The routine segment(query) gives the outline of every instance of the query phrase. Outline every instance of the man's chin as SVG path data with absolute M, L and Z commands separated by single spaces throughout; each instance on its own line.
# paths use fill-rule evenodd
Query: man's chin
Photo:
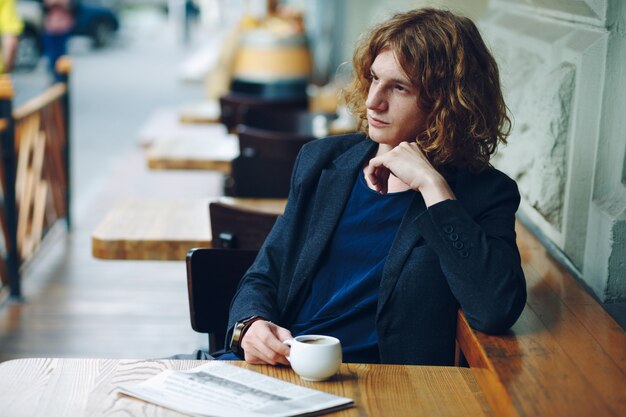
M 385 135 L 383 134 L 377 129 L 370 126 L 368 130 L 368 136 L 374 141 L 378 143 L 383 143 L 385 140 Z
M 375 129 L 370 128 L 368 131 L 368 135 L 370 139 L 379 144 L 384 144 L 388 145 L 393 146 L 397 145 L 397 141 L 393 138 L 389 137 L 389 135 L 386 135 Z

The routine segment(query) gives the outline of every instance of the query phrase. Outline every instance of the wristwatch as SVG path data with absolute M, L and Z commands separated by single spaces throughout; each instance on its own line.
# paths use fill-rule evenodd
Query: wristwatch
M 255 321 L 263 319 L 262 317 L 255 315 L 238 322 L 234 326 L 230 343 L 230 348 L 236 355 L 243 356 L 244 352 L 241 346 L 241 342 L 246 332 L 249 328 Z

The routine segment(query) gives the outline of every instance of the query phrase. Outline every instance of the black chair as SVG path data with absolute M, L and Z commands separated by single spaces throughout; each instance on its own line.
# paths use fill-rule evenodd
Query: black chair
M 239 139 L 240 155 L 232 161 L 230 176 L 226 179 L 224 190 L 226 195 L 240 197 L 273 198 L 286 198 L 289 192 L 291 177 L 295 161 L 302 146 L 315 138 L 311 137 L 301 138 L 288 133 L 269 131 L 251 128 L 239 125 Z
M 215 248 L 221 248 L 251 250 L 259 250 L 277 219 L 278 215 L 244 208 L 218 202 L 213 202 L 209 204 L 209 213 L 212 235 L 212 246 Z
M 296 109 L 256 109 L 246 113 L 242 118 L 241 124 L 237 128 L 239 133 L 242 128 L 249 131 L 253 129 L 256 134 L 263 134 L 263 132 L 256 132 L 256 128 L 262 131 L 268 131 L 286 133 L 285 137 L 303 140 L 312 140 L 319 137 L 327 135 L 329 124 L 339 116 L 335 113 L 313 112 Z
M 239 146 L 240 156 L 248 158 L 256 158 L 278 160 L 288 160 L 294 162 L 301 148 L 307 143 L 315 139 L 315 137 L 307 135 L 303 136 L 287 132 L 274 131 L 258 129 L 239 124 L 238 129 Z
M 189 251 L 186 258 L 188 293 L 191 324 L 195 332 L 208 333 L 209 345 L 208 351 L 211 353 L 224 348 L 230 303 L 241 279 L 256 257 L 258 251 L 250 250 L 237 250 L 214 248 L 196 248 Z
M 280 109 L 284 110 L 293 109 L 300 109 L 304 110 L 308 108 L 308 98 L 305 96 L 268 98 L 252 95 L 236 93 L 231 92 L 219 98 L 220 108 L 220 122 L 227 127 L 229 131 L 234 131 L 237 125 L 242 123 L 244 117 L 248 112 L 263 109 Z

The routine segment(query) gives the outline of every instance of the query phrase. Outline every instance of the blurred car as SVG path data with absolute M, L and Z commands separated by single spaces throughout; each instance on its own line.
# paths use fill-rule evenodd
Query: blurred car
M 75 24 L 71 36 L 85 36 L 90 38 L 94 47 L 102 47 L 110 44 L 119 28 L 119 19 L 115 9 L 93 1 L 76 0 Z M 18 0 L 17 5 L 18 12 L 24 21 L 24 29 L 20 37 L 15 65 L 16 69 L 33 69 L 37 64 L 42 54 L 41 32 L 43 28 L 43 20 L 44 16 L 42 0 Z
M 119 28 L 119 19 L 115 10 L 111 8 L 91 2 L 77 2 L 76 20 L 72 35 L 81 36 L 86 36 L 91 38 L 95 47 L 102 47 L 110 44 Z

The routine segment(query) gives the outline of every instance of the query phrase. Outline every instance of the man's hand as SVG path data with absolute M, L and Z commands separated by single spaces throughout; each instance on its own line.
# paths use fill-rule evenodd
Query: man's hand
M 249 328 L 246 332 L 242 340 L 241 345 L 244 351 L 246 362 L 253 364 L 268 364 L 275 365 L 280 364 L 289 365 L 289 361 L 285 358 L 289 353 L 289 347 L 281 342 L 292 338 L 290 331 L 275 324 L 264 320 L 256 320 Z
M 456 198 L 446 181 L 432 165 L 421 150 L 416 142 L 403 142 L 387 152 L 380 153 L 370 161 L 364 172 L 367 178 L 377 191 L 384 195 L 387 193 L 390 174 L 392 174 L 413 190 L 421 192 L 427 207 L 444 200 Z

